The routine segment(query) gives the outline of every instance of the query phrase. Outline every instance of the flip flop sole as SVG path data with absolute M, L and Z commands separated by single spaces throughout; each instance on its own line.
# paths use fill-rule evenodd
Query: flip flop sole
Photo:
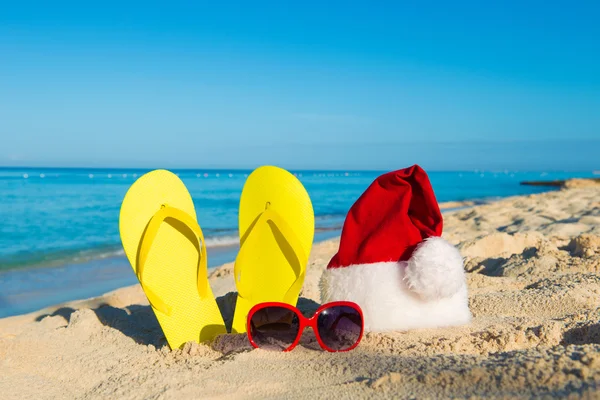
M 143 274 L 144 286 L 151 289 L 172 310 L 168 315 L 153 308 L 156 316 L 171 348 L 178 348 L 189 341 L 200 342 L 213 339 L 217 334 L 226 333 L 225 325 L 209 285 L 202 299 L 198 292 L 197 282 L 199 249 L 193 234 L 179 221 L 167 219 L 161 225 L 147 257 Z M 174 174 L 165 170 L 156 170 L 141 176 L 131 187 L 124 198 L 120 214 L 120 230 L 121 238 L 126 255 L 136 273 L 140 242 L 150 219 L 165 205 L 179 209 L 187 213 L 195 220 L 196 214 L 191 196 L 182 181 Z
M 240 201 L 239 218 L 239 231 L 242 242 L 242 249 L 236 261 L 236 270 L 242 271 L 235 278 L 237 284 L 243 282 L 246 291 L 252 292 L 249 299 L 238 295 L 232 330 L 241 334 L 246 331 L 246 319 L 249 311 L 256 303 L 274 301 L 284 302 L 284 296 L 300 274 L 305 272 L 306 264 L 300 263 L 295 253 L 303 253 L 308 259 L 314 236 L 314 213 L 309 195 L 298 179 L 286 170 L 271 166 L 265 166 L 257 169 L 249 176 L 244 186 Z M 280 215 L 295 234 L 301 249 L 293 249 L 276 225 L 267 223 L 260 227 L 254 225 L 261 214 L 265 211 L 266 207 Z M 300 290 L 287 295 L 288 303 L 296 305 Z

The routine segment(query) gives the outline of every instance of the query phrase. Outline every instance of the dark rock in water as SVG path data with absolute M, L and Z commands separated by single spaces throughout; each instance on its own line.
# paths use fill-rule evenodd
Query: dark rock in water
M 570 188 L 581 187 L 594 186 L 600 184 L 600 178 L 583 178 L 579 179 L 558 180 L 548 181 L 524 181 L 520 182 L 520 185 L 533 186 L 540 186 L 555 187 Z
M 558 187 L 562 187 L 566 181 L 562 180 L 555 180 L 553 181 L 524 181 L 520 182 L 520 185 L 531 186 L 545 186 Z

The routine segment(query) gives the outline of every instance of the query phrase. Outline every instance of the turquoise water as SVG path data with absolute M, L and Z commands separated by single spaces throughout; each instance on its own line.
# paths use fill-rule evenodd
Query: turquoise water
M 147 170 L 115 169 L 33 169 L 0 168 L 0 317 L 28 311 L 56 302 L 101 294 L 125 284 L 135 283 L 135 279 L 123 255 L 118 232 L 118 219 L 120 204 L 129 186 Z M 187 186 L 194 200 L 199 222 L 207 238 L 210 267 L 234 260 L 237 241 L 237 211 L 240 194 L 246 177 L 251 171 L 230 170 L 174 170 Z M 429 172 L 438 201 L 477 199 L 483 200 L 514 195 L 541 192 L 549 188 L 520 186 L 519 182 L 525 180 L 549 180 L 592 176 L 591 172 L 522 172 L 497 171 Z M 293 171 L 304 184 L 312 199 L 316 217 L 316 241 L 337 235 L 349 208 L 365 189 L 381 173 L 354 171 Z

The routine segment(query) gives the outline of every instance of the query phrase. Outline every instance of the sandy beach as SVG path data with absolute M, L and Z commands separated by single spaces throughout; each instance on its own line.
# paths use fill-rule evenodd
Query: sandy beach
M 52 398 L 173 398 L 379 398 L 490 397 L 497 398 L 565 396 L 597 398 L 600 385 L 600 186 L 575 185 L 559 191 L 504 199 L 493 203 L 473 206 L 445 213 L 444 237 L 457 246 L 465 258 L 473 323 L 462 327 L 387 333 L 368 333 L 354 352 L 333 354 L 322 351 L 306 331 L 301 345 L 288 354 L 251 349 L 244 335 L 223 335 L 211 344 L 188 344 L 181 350 L 170 350 L 139 286 L 126 287 L 97 298 L 69 303 L 28 314 L 0 320 L 0 397 L 5 399 Z M 325 266 L 337 249 L 337 238 L 314 245 L 299 306 L 306 313 L 316 309 L 320 301 L 318 283 Z M 227 323 L 231 323 L 235 298 L 231 263 L 213 270 L 210 280 Z

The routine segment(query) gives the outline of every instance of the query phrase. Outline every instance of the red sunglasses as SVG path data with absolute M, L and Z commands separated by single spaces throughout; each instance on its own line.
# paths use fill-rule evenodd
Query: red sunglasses
M 252 345 L 256 348 L 283 351 L 291 351 L 299 342 L 304 328 L 312 327 L 318 342 L 322 348 L 330 352 L 348 351 L 354 349 L 359 343 L 362 337 L 364 328 L 362 311 L 358 305 L 351 302 L 340 301 L 325 304 L 320 307 L 311 318 L 305 318 L 297 308 L 286 303 L 272 302 L 263 303 L 256 305 L 250 310 L 247 320 L 247 335 Z

